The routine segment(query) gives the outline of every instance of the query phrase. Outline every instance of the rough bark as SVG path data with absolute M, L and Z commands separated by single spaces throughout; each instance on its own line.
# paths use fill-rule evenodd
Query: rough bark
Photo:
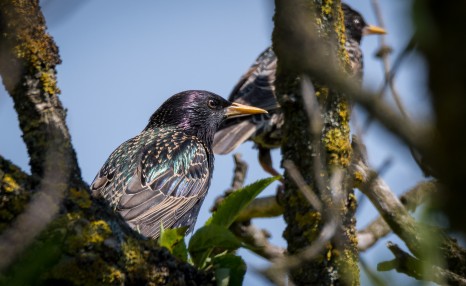
M 359 277 L 357 243 L 354 214 L 356 203 L 352 192 L 344 182 L 340 188 L 346 192 L 343 205 L 331 200 L 331 196 L 325 190 L 329 183 L 324 181 L 325 187 L 320 189 L 316 178 L 323 172 L 328 172 L 331 177 L 335 166 L 345 171 L 350 163 L 351 149 L 349 134 L 349 119 L 351 111 L 346 97 L 341 93 L 319 83 L 313 76 L 320 71 L 315 68 L 324 62 L 335 63 L 337 57 L 341 71 L 347 68 L 348 59 L 345 49 L 341 44 L 345 41 L 343 20 L 339 1 L 306 1 L 302 0 L 286 1 L 276 0 L 275 27 L 273 34 L 273 47 L 278 59 L 278 65 L 276 85 L 279 102 L 285 115 L 284 138 L 282 149 L 283 159 L 294 161 L 305 180 L 327 208 L 328 212 L 334 212 L 338 215 L 340 223 L 334 240 L 328 242 L 317 258 L 301 264 L 290 273 L 294 283 L 298 285 L 359 285 Z M 288 243 L 288 252 L 295 255 L 314 242 L 326 222 L 326 213 L 322 214 L 312 208 L 296 186 L 285 173 L 284 217 L 287 223 L 284 235 Z M 322 133 L 313 134 L 309 125 L 309 119 L 304 107 L 299 77 L 306 72 L 311 77 L 322 112 L 323 124 Z M 325 158 L 323 164 L 323 170 L 315 170 L 321 158 Z
M 213 283 L 212 275 L 199 271 L 192 266 L 173 257 L 166 249 L 157 247 L 156 242 L 142 238 L 125 224 L 121 218 L 100 201 L 91 201 L 86 182 L 82 181 L 81 174 L 65 120 L 66 112 L 59 99 L 56 77 L 56 65 L 60 63 L 58 48 L 46 30 L 45 21 L 39 6 L 39 1 L 1 0 L 0 5 L 0 74 L 6 88 L 13 100 L 30 158 L 31 175 L 26 174 L 10 162 L 0 157 L 0 268 L 3 272 L 0 278 L 0 285 L 58 284 L 63 285 L 120 285 L 124 284 L 157 285 L 209 285 Z

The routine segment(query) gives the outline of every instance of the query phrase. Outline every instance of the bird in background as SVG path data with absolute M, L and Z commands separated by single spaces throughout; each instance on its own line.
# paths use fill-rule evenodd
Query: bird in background
M 138 135 L 121 144 L 109 157 L 96 176 L 90 188 L 93 196 L 102 198 L 118 212 L 132 228 L 147 237 L 156 238 L 160 235 L 161 225 L 165 228 L 189 227 L 188 231 L 192 231 L 200 208 L 210 185 L 214 164 L 212 145 L 214 134 L 224 119 L 247 114 L 267 113 L 262 109 L 230 102 L 213 93 L 200 90 L 189 90 L 174 95 L 164 102 L 153 114 L 144 130 Z
M 261 114 L 225 120 L 215 135 L 213 149 L 215 154 L 228 154 L 245 141 L 252 140 L 259 151 L 259 162 L 264 170 L 274 176 L 280 175 L 273 167 L 270 153 L 271 149 L 280 147 L 282 142 L 282 136 L 281 132 L 284 121 L 284 116 L 276 99 L 274 82 L 277 65 L 277 59 L 271 46 L 257 57 L 255 62 L 234 87 L 229 97 L 230 101 L 259 107 L 267 110 L 269 114 Z M 352 74 L 357 80 L 362 81 L 363 60 L 360 45 L 363 36 L 373 34 L 385 34 L 384 29 L 367 24 L 361 15 L 346 4 L 342 4 L 345 22 L 346 40 L 345 47 L 349 55 Z

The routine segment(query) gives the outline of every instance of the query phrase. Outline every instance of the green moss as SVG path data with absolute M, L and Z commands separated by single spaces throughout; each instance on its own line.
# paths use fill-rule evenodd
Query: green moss
M 96 255 L 91 255 L 87 254 L 82 255 L 76 259 L 64 259 L 46 275 L 48 280 L 66 281 L 72 285 L 81 285 L 85 286 L 102 285 L 122 285 L 125 281 L 125 275 L 121 270 L 107 263 L 100 257 Z M 93 272 L 88 270 L 93 269 Z
M 68 197 L 73 201 L 81 208 L 85 209 L 89 208 L 92 204 L 92 202 L 89 194 L 87 190 L 79 188 L 72 188 L 70 189 L 69 190 L 69 195 Z
M 126 269 L 131 272 L 138 270 L 142 270 L 144 267 L 144 260 L 140 247 L 137 243 L 137 242 L 132 239 L 128 240 L 122 244 L 122 248 L 123 256 L 122 255 L 123 262 L 126 266 Z
M 319 212 L 315 211 L 307 211 L 309 212 L 301 213 L 297 213 L 295 217 L 297 225 L 300 229 L 304 230 L 303 233 L 303 237 L 304 237 L 310 242 L 311 242 L 316 239 L 316 238 L 319 234 L 320 229 L 321 215 Z
M 360 285 L 358 259 L 356 254 L 348 249 L 344 249 L 341 257 L 339 257 L 338 262 L 341 266 L 341 275 L 344 281 L 351 282 L 350 286 L 351 285 Z

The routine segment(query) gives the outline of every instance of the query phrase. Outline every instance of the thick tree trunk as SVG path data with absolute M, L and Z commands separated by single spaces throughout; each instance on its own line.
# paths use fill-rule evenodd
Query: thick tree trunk
M 338 170 L 343 172 L 345 179 L 348 175 L 347 170 L 350 163 L 351 151 L 349 121 L 351 110 L 347 97 L 331 88 L 318 83 L 313 75 L 320 72 L 317 67 L 326 62 L 331 64 L 339 61 L 342 71 L 347 70 L 348 56 L 343 45 L 345 38 L 342 12 L 339 1 L 276 0 L 275 27 L 273 35 L 273 47 L 278 59 L 278 67 L 276 84 L 278 99 L 285 115 L 284 140 L 282 148 L 283 160 L 290 160 L 294 162 L 306 181 L 324 204 L 325 210 L 321 213 L 311 207 L 301 192 L 285 172 L 285 210 L 284 215 L 287 225 L 284 235 L 288 242 L 288 249 L 291 254 L 298 253 L 318 240 L 324 225 L 328 224 L 331 217 L 337 216 L 338 225 L 333 239 L 327 243 L 319 256 L 302 264 L 292 272 L 291 277 L 296 285 L 359 285 L 359 277 L 357 243 L 354 214 L 356 203 L 352 190 L 350 190 L 346 179 L 342 180 L 339 189 L 343 194 L 343 202 L 336 200 L 328 189 L 331 178 Z M 311 132 L 308 115 L 304 106 L 300 81 L 303 74 L 308 74 L 312 80 L 315 90 L 316 101 L 320 103 L 322 126 L 318 133 Z M 320 186 L 318 181 L 322 174 L 328 174 L 324 179 L 324 187 Z M 318 165 L 322 165 L 322 170 L 318 170 Z

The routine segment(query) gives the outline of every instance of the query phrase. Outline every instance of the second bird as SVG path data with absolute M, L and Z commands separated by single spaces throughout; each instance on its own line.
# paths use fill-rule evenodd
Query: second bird
M 229 96 L 230 101 L 259 107 L 267 110 L 269 114 L 255 115 L 226 120 L 215 135 L 213 147 L 214 153 L 221 154 L 226 154 L 232 151 L 245 141 L 252 140 L 259 150 L 259 160 L 264 170 L 275 176 L 280 174 L 272 167 L 270 149 L 281 147 L 281 129 L 284 122 L 284 118 L 276 98 L 274 82 L 277 65 L 277 58 L 270 46 L 257 58 L 255 63 L 250 68 L 241 78 Z M 341 4 L 344 13 L 346 36 L 347 40 L 345 47 L 349 55 L 353 74 L 357 79 L 361 81 L 363 64 L 360 43 L 363 35 L 376 34 L 382 34 L 386 32 L 381 28 L 366 24 L 362 16 L 346 4 Z

